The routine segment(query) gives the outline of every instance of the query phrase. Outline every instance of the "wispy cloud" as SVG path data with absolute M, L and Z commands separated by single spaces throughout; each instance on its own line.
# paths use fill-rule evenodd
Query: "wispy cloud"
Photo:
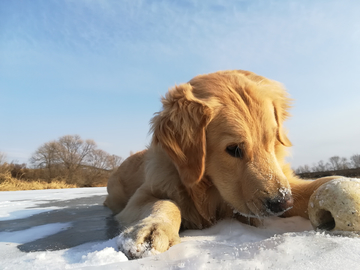
M 195 75 L 223 69 L 247 69 L 283 82 L 296 100 L 294 112 L 296 116 L 290 124 L 292 133 L 301 134 L 301 128 L 310 116 L 315 126 L 320 126 L 326 116 L 333 117 L 353 100 L 360 100 L 360 93 L 357 78 L 360 71 L 360 18 L 360 2 L 349 0 L 340 1 L 260 0 L 245 1 L 195 0 L 191 1 L 107 0 L 98 1 L 92 0 L 34 0 L 30 1 L 0 1 L 0 87 L 10 94 L 0 102 L 2 114 L 10 110 L 5 99 L 13 99 L 16 93 L 37 105 L 47 102 L 46 108 L 60 111 L 59 99 L 64 102 L 70 96 L 76 99 L 71 104 L 81 104 L 86 112 L 92 111 L 83 100 L 90 101 L 90 96 L 99 97 L 98 93 L 106 93 L 110 98 L 103 103 L 112 104 L 115 114 L 127 115 L 130 107 L 140 103 L 144 111 L 159 105 L 139 100 L 138 95 L 154 94 L 154 103 L 172 84 L 185 82 Z M 26 107 L 26 101 L 17 101 L 19 114 L 29 116 L 41 109 Z M 295 136 L 295 149 L 310 149 L 301 142 L 301 136 Z M 111 102 L 117 98 L 123 99 L 124 108 Z M 346 127 L 351 125 L 348 114 L 342 122 Z M 124 129 L 132 130 L 133 126 L 129 123 Z M 110 111 L 107 106 L 98 111 Z M 147 125 L 142 132 L 147 134 Z M 358 132 L 348 127 L 349 132 Z M 318 120 L 310 115 L 318 115 Z M 55 96 L 56 102 L 50 103 Z M 81 95 L 89 95 L 86 99 Z
M 347 8 L 348 1 L 266 1 L 262 0 L 252 1 L 117 1 L 110 0 L 97 1 L 38 1 L 24 2 L 22 7 L 13 12 L 9 12 L 1 21 L 6 25 L 3 35 L 9 44 L 18 43 L 41 48 L 67 51 L 72 49 L 77 53 L 91 52 L 106 55 L 111 54 L 121 56 L 132 55 L 142 57 L 152 55 L 167 55 L 171 58 L 180 55 L 192 54 L 211 64 L 243 62 L 279 61 L 284 63 L 289 58 L 306 57 L 316 54 L 320 56 L 328 53 L 329 49 L 335 46 L 352 52 L 359 44 L 358 13 L 360 6 L 352 1 L 351 9 Z M 353 44 L 342 44 L 343 39 L 353 39 Z M 14 1 L 13 10 L 17 8 Z

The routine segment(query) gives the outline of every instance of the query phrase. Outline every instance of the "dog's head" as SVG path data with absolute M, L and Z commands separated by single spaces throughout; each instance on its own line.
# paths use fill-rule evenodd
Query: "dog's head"
M 291 145 L 283 130 L 282 124 L 288 115 L 289 101 L 286 93 L 278 83 L 245 71 L 226 71 L 196 77 L 189 82 L 171 89 L 162 100 L 163 108 L 152 120 L 153 144 L 161 146 L 172 160 L 178 171 L 183 184 L 189 188 L 199 183 L 205 176 L 215 185 L 223 199 L 242 215 L 248 216 L 263 217 L 280 214 L 292 207 L 292 198 L 289 183 L 283 172 L 285 165 L 283 161 L 286 147 Z

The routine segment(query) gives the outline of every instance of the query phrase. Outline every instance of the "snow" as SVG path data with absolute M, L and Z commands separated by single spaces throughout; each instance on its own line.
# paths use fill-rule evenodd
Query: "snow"
M 123 234 L 120 234 L 117 240 L 117 245 L 124 248 L 121 250 L 128 250 L 130 254 L 134 254 L 137 257 L 146 257 L 159 254 L 160 252 L 151 247 L 151 245 L 147 243 L 145 243 L 137 245 L 133 239 L 124 237 L 123 238 Z
M 356 234 L 338 235 L 313 231 L 309 221 L 299 217 L 287 218 L 273 218 L 265 220 L 260 228 L 251 227 L 233 220 L 225 220 L 210 228 L 203 230 L 191 230 L 181 233 L 181 243 L 170 248 L 167 252 L 142 259 L 129 261 L 117 248 L 118 237 L 102 241 L 87 243 L 66 249 L 29 252 L 23 252 L 18 248 L 18 244 L 23 244 L 61 232 L 72 226 L 71 222 L 50 222 L 22 230 L 12 231 L 1 226 L 1 222 L 5 221 L 24 222 L 24 217 L 30 217 L 42 212 L 54 211 L 60 208 L 49 205 L 45 206 L 44 202 L 65 202 L 72 199 L 89 197 L 106 194 L 106 188 L 83 188 L 78 189 L 32 191 L 0 192 L 0 265 L 0 269 L 149 269 L 276 269 L 360 269 L 360 239 Z

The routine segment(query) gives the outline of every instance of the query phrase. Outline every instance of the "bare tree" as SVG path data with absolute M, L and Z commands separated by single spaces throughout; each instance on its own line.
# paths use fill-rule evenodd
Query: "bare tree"
M 351 164 L 353 168 L 360 168 L 360 155 L 358 154 L 356 154 L 350 157 Z
M 313 165 L 312 170 L 314 172 L 323 172 L 327 170 L 326 167 L 326 165 L 323 160 L 320 160 L 318 163 Z
M 325 165 L 325 171 L 331 171 L 332 170 L 332 166 L 328 161 Z
M 105 170 L 111 171 L 119 167 L 123 160 L 121 157 L 115 155 L 111 155 L 108 153 L 102 150 L 98 149 L 93 149 L 93 150 L 88 156 L 87 160 L 87 164 L 92 167 L 100 169 Z
M 87 160 L 87 164 L 92 167 L 97 169 L 106 170 L 110 170 L 109 165 L 109 157 L 110 155 L 106 152 L 102 150 L 98 149 L 93 149 L 89 154 Z
M 302 172 L 302 166 L 299 166 L 298 168 L 293 171 L 297 174 L 301 174 Z
M 83 141 L 79 135 L 67 135 L 60 138 L 57 144 L 57 154 L 59 158 L 65 167 L 67 171 L 68 177 L 71 182 L 75 173 L 85 161 L 86 157 L 91 154 L 92 151 L 96 148 L 96 144 L 93 140 L 89 140 Z
M 341 170 L 345 170 L 350 168 L 350 164 L 347 160 L 347 158 L 343 157 L 340 159 L 340 168 Z
M 319 166 L 315 163 L 314 162 L 311 168 L 311 171 L 314 172 L 319 172 L 320 170 Z
M 307 173 L 311 172 L 311 169 L 309 165 L 305 165 L 303 166 L 299 166 L 295 171 L 295 173 L 299 174 L 303 173 Z
M 326 171 L 326 165 L 323 160 L 320 160 L 318 163 L 318 168 L 319 170 L 317 171 L 322 172 Z
M 296 169 L 293 170 L 297 174 L 312 172 L 322 172 L 338 170 L 346 170 L 352 168 L 360 168 L 360 154 L 356 154 L 354 155 L 350 157 L 350 161 L 345 157 L 334 156 L 329 158 L 329 162 L 324 163 L 324 162 L 325 161 L 321 160 L 316 164 L 315 162 L 310 169 L 309 165 L 300 166 Z
M 304 167 L 304 173 L 308 173 L 312 171 L 311 170 L 310 166 L 306 165 L 304 165 L 303 169 Z
M 112 171 L 118 168 L 123 161 L 123 160 L 124 159 L 119 156 L 115 155 L 111 155 L 109 156 L 108 157 L 108 161 L 109 165 L 108 165 L 109 167 Z
M 59 138 L 58 140 L 45 143 L 39 147 L 29 160 L 34 167 L 41 169 L 39 172 L 42 176 L 46 171 L 46 178 L 49 180 L 59 176 L 66 178 L 69 183 L 76 183 L 80 185 L 93 186 L 94 184 L 98 185 L 106 182 L 111 170 L 115 169 L 123 161 L 119 156 L 111 155 L 104 151 L 97 148 L 96 143 L 92 140 L 82 140 L 79 135 L 67 135 Z
M 31 164 L 36 167 L 40 168 L 44 168 L 46 169 L 48 173 L 47 177 L 49 180 L 54 177 L 54 175 L 55 165 L 60 163 L 58 162 L 60 162 L 57 150 L 58 150 L 58 144 L 56 141 L 52 141 L 44 144 L 37 149 L 35 153 L 31 156 L 30 161 Z
M 329 161 L 331 165 L 331 169 L 334 170 L 339 170 L 341 167 L 341 160 L 339 156 L 332 156 L 334 157 L 331 157 L 330 156 Z
M 105 178 L 107 181 L 107 177 L 109 172 L 109 167 L 108 158 L 110 155 L 106 152 L 102 150 L 98 149 L 94 149 L 87 155 L 86 160 L 86 165 L 83 166 L 85 177 L 86 179 L 83 180 L 85 186 L 90 186 L 93 184 L 97 184 L 103 182 Z

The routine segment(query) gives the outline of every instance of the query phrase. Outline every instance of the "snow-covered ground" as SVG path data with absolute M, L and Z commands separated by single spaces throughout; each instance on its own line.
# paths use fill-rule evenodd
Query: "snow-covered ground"
M 103 228 L 96 222 L 103 222 L 104 216 L 97 216 L 93 209 L 107 213 L 100 204 L 106 194 L 106 188 L 84 188 L 82 189 L 0 192 L 0 269 L 163 269 L 317 269 L 360 269 L 360 238 L 336 236 L 313 231 L 308 220 L 297 217 L 284 219 L 274 218 L 266 220 L 261 228 L 251 227 L 233 220 L 225 220 L 206 230 L 185 231 L 182 235 L 182 242 L 161 255 L 130 261 L 116 248 L 116 235 L 108 234 L 103 237 Z M 82 244 L 74 246 L 74 240 L 84 240 Z M 68 215 L 61 216 L 70 206 L 74 210 L 66 212 Z M 70 239 L 66 236 L 66 232 L 72 232 Z M 85 216 L 79 215 L 87 209 Z M 56 242 L 52 247 L 50 241 Z M 102 235 L 97 240 L 96 235 Z M 81 224 L 81 219 L 86 220 Z M 64 243 L 69 243 L 67 248 Z

